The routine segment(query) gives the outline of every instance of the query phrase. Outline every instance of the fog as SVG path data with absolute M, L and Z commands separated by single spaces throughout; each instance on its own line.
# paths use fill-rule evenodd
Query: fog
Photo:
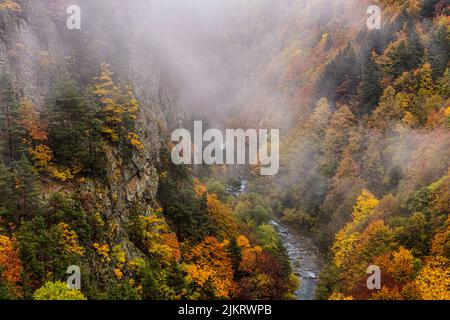
M 154 0 L 150 1 L 140 1 L 146 4 L 145 11 L 140 13 L 140 19 L 146 20 L 142 27 L 147 28 L 146 32 L 153 40 L 157 51 L 169 67 L 172 81 L 176 84 L 180 107 L 192 114 L 218 118 L 225 117 L 230 106 L 228 101 L 238 87 L 240 76 L 238 69 L 242 55 L 239 51 L 239 47 L 231 42 L 227 37 L 230 33 L 230 17 L 240 4 L 233 1 L 214 0 L 210 1 L 194 0 Z
M 290 178 L 279 182 L 281 190 L 302 180 L 306 190 L 298 190 L 301 194 L 309 193 L 313 199 L 328 192 L 327 180 L 317 166 L 317 155 L 320 151 L 304 130 L 298 130 L 299 135 L 285 134 L 294 128 L 298 129 L 308 121 L 320 97 L 310 93 L 316 88 L 308 88 L 309 84 L 323 85 L 318 79 L 324 65 L 332 60 L 350 44 L 358 51 L 362 39 L 357 39 L 357 34 L 366 29 L 366 11 L 369 1 L 347 0 L 328 1 L 322 0 L 129 0 L 127 11 L 137 39 L 148 42 L 164 64 L 163 74 L 168 75 L 177 92 L 178 104 L 187 114 L 186 126 L 196 120 L 207 120 L 214 128 L 280 128 L 282 139 L 288 135 L 296 140 L 289 146 L 296 156 L 290 157 L 283 164 Z M 405 141 L 392 141 L 394 164 L 378 163 L 389 168 L 393 166 L 407 167 L 416 148 Z M 319 46 L 325 32 L 329 32 L 333 38 L 331 49 L 325 52 Z M 333 96 L 324 96 L 328 99 L 331 115 L 338 108 Z M 421 141 L 429 141 L 428 134 L 417 134 Z M 117 10 L 124 10 L 122 2 L 118 2 Z M 441 169 L 433 175 L 426 182 L 442 173 Z M 434 138 L 435 146 L 443 145 Z M 347 65 L 345 70 L 351 70 L 352 65 Z M 126 23 L 118 21 L 118 27 Z
M 140 30 L 140 36 L 144 36 L 151 40 L 155 49 L 169 68 L 171 79 L 176 85 L 180 106 L 192 116 L 207 118 L 217 126 L 228 124 L 244 126 L 274 126 L 282 128 L 290 127 L 299 115 L 307 110 L 301 99 L 292 102 L 294 93 L 290 92 L 299 88 L 283 88 L 285 59 L 292 59 L 286 53 L 292 44 L 296 44 L 295 50 L 299 53 L 310 50 L 315 42 L 320 40 L 321 34 L 316 34 L 318 27 L 348 12 L 342 32 L 356 21 L 364 23 L 365 13 L 358 1 L 350 0 L 327 1 L 322 0 L 138 0 L 129 2 L 132 19 Z M 353 9 L 358 14 L 351 14 Z
M 260 123 L 268 108 L 276 111 L 280 116 L 285 107 L 278 89 L 272 83 L 268 83 L 264 70 L 277 51 L 282 49 L 282 42 L 279 38 L 280 28 L 296 12 L 290 12 L 294 3 L 298 4 L 306 1 L 283 0 L 279 1 L 230 0 L 139 0 L 129 2 L 131 18 L 139 33 L 139 37 L 145 37 L 152 42 L 153 47 L 168 67 L 172 82 L 175 83 L 181 108 L 194 117 L 207 118 L 217 126 L 222 126 L 232 114 L 239 117 L 255 97 L 268 97 L 267 102 L 260 106 L 261 113 L 255 114 Z M 290 116 L 283 117 L 278 120 L 278 125 L 283 125 Z M 273 113 L 270 118 L 275 119 Z

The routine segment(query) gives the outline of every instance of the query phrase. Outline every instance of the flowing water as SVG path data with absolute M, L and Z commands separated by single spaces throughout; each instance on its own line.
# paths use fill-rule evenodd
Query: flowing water
M 315 291 L 318 281 L 318 276 L 323 265 L 323 258 L 312 240 L 303 236 L 291 228 L 272 220 L 272 224 L 276 227 L 289 256 L 294 274 L 300 279 L 300 287 L 296 290 L 295 294 L 298 300 L 313 300 L 315 297 Z

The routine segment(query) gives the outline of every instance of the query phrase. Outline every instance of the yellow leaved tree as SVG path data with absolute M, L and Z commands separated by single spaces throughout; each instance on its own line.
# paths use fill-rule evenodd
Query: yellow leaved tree
M 119 84 L 115 84 L 113 80 L 113 73 L 109 64 L 103 63 L 100 68 L 101 72 L 100 76 L 95 78 L 94 93 L 97 101 L 101 108 L 104 122 L 102 129 L 103 134 L 112 142 L 131 146 L 139 150 L 143 149 L 143 146 L 139 139 L 138 134 L 134 131 L 138 113 L 139 105 L 131 89 L 127 86 Z
M 352 217 L 353 215 L 353 220 L 346 225 L 342 230 L 337 233 L 334 245 L 332 250 L 335 258 L 335 262 L 338 267 L 344 267 L 347 263 L 351 262 L 351 255 L 360 239 L 360 232 L 356 230 L 356 227 L 370 216 L 374 208 L 379 204 L 379 200 L 371 193 L 364 189 L 358 198 L 353 210 Z
M 215 298 L 226 299 L 231 297 L 236 288 L 236 285 L 233 279 L 233 273 L 232 264 L 230 258 L 224 249 L 224 245 L 218 242 L 216 238 L 212 237 L 207 237 L 202 242 L 195 246 L 185 254 L 185 259 L 186 263 L 184 267 L 188 275 L 187 282 L 197 285 L 199 298 Z
M 181 257 L 180 245 L 176 236 L 171 230 L 164 217 L 157 212 L 152 211 L 148 216 L 140 216 L 138 219 L 138 223 L 139 233 L 146 248 L 149 254 L 159 258 L 162 264 L 169 264 L 173 262 L 177 262 Z
M 415 283 L 422 299 L 427 300 L 450 300 L 450 260 L 444 257 L 436 256 L 438 257 L 429 257 L 425 265 L 416 279 Z
M 48 139 L 47 124 L 41 120 L 39 113 L 32 101 L 26 98 L 22 98 L 20 101 L 19 111 L 20 117 L 18 123 L 26 132 L 26 136 L 24 140 L 28 147 L 28 152 L 36 167 L 39 171 L 47 173 L 52 177 L 62 181 L 65 181 L 73 178 L 75 174 L 79 173 L 81 169 L 78 165 L 74 165 L 69 168 L 59 168 L 54 162 L 54 156 L 52 151 L 48 145 Z
M 15 240 L 2 235 L 0 235 L 0 286 L 5 286 L 8 291 L 10 296 L 19 296 L 19 291 L 18 282 L 20 281 L 21 267 L 21 262 L 19 258 L 19 254 L 15 247 Z
M 22 7 L 19 4 L 12 0 L 0 0 L 0 11 L 5 11 L 20 12 L 22 11 Z

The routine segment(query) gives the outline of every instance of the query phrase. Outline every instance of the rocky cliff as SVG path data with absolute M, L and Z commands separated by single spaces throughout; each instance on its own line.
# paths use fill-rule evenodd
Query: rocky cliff
M 15 1 L 19 7 L 6 8 L 0 12 L 0 73 L 8 74 L 18 95 L 22 98 L 30 99 L 41 111 L 45 111 L 55 83 L 64 78 L 71 78 L 85 85 L 98 75 L 100 63 L 110 63 L 115 79 L 130 84 L 140 105 L 136 127 L 144 149 L 126 161 L 115 147 L 108 148 L 107 155 L 106 182 L 86 178 L 78 188 L 81 194 L 92 195 L 84 205 L 91 210 L 98 211 L 104 220 L 115 226 L 111 236 L 112 243 L 127 243 L 125 221 L 133 207 L 144 211 L 156 204 L 156 194 L 158 186 L 158 167 L 160 159 L 160 152 L 168 126 L 172 123 L 177 109 L 174 92 L 162 77 L 161 66 L 153 49 L 154 45 L 149 37 L 142 37 L 143 28 L 135 23 L 132 15 L 133 9 L 120 1 L 39 1 Z M 82 9 L 81 30 L 69 30 L 66 25 L 67 14 L 65 9 L 72 4 L 78 4 Z M 66 184 L 56 185 L 53 180 L 46 188 L 63 190 L 74 187 Z M 126 246 L 129 255 L 139 254 L 131 244 Z

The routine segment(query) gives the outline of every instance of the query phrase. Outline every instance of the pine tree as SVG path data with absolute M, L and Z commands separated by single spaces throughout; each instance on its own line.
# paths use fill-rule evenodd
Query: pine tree
M 86 147 L 83 143 L 83 137 L 85 130 L 89 128 L 89 123 L 86 123 L 87 117 L 87 111 L 81 100 L 81 95 L 73 83 L 65 83 L 60 85 L 53 108 L 50 113 L 49 120 L 50 145 L 56 158 L 60 161 L 69 162 L 73 159 L 79 160 L 80 156 L 86 156 L 82 154 L 82 149 Z
M 447 68 L 443 76 L 438 82 L 438 90 L 439 94 L 446 98 L 450 98 L 450 69 L 448 68 Z
M 11 215 L 13 212 L 14 207 L 16 202 L 16 198 L 13 191 L 14 189 L 14 181 L 9 169 L 4 164 L 0 158 L 0 217 L 3 217 L 7 223 L 9 222 L 13 222 Z
M 73 81 L 67 81 L 60 84 L 56 91 L 53 106 L 48 116 L 49 130 L 49 144 L 54 155 L 55 161 L 59 165 L 68 167 L 79 166 L 82 174 L 89 176 L 93 175 L 102 176 L 103 172 L 102 166 L 104 157 L 102 145 L 101 128 L 102 122 L 98 117 L 95 105 L 82 97 L 83 93 Z
M 407 66 L 409 70 L 414 69 L 420 66 L 423 62 L 425 51 L 424 47 L 416 30 L 416 28 L 412 23 L 407 25 L 406 27 L 408 31 L 408 55 L 409 57 L 407 61 Z
M 194 213 L 193 217 L 197 227 L 200 235 L 200 239 L 204 238 L 204 236 L 210 234 L 211 232 L 210 223 L 211 225 L 210 220 L 208 212 L 208 195 L 206 191 L 201 197 L 199 201 L 198 202 L 198 210 L 195 210 Z
M 20 160 L 13 163 L 15 184 L 15 191 L 17 199 L 17 205 L 19 216 L 19 220 L 24 216 L 30 218 L 40 209 L 39 196 L 40 189 L 39 182 L 39 177 L 25 155 L 23 155 Z
M 373 53 L 369 59 L 367 63 L 363 68 L 362 73 L 362 79 L 359 85 L 358 92 L 358 97 L 359 107 L 357 111 L 358 114 L 361 115 L 372 112 L 377 105 L 382 94 L 383 93 L 383 89 L 380 83 L 381 79 L 381 72 L 378 66 L 375 61 L 375 57 Z
M 424 49 L 419 37 L 413 25 L 407 24 L 403 30 L 399 35 L 398 39 L 390 44 L 388 46 L 383 52 L 381 56 L 377 58 L 377 62 L 382 68 L 385 76 L 393 78 L 399 77 L 402 73 L 416 68 L 423 63 Z
M 228 246 L 225 248 L 231 259 L 233 270 L 235 274 L 236 274 L 239 268 L 240 263 L 242 259 L 242 248 L 238 245 L 236 237 L 232 237 Z
M 187 166 L 182 165 L 178 166 L 173 164 L 169 159 L 170 156 L 166 154 L 161 157 L 167 160 L 162 169 L 166 174 L 161 178 L 158 190 L 158 196 L 162 207 L 163 207 L 165 216 L 170 222 L 176 233 L 177 237 L 180 241 L 189 240 L 197 241 L 201 240 L 210 232 L 207 202 L 205 198 L 198 198 L 194 189 L 194 185 Z
M 348 45 L 338 56 L 325 67 L 320 79 L 317 83 L 316 92 L 316 97 L 330 97 L 330 100 L 335 100 L 344 101 L 348 100 L 350 94 L 355 88 L 357 84 L 359 73 L 358 75 L 359 66 L 354 64 L 358 62 L 357 61 L 355 50 L 351 45 Z
M 21 130 L 17 122 L 18 116 L 18 101 L 9 76 L 5 72 L 0 79 L 0 136 L 4 144 L 3 145 L 2 155 L 7 162 L 17 160 L 23 148 L 20 137 L 21 135 Z
M 435 79 L 441 77 L 444 73 L 446 69 L 449 65 L 450 57 L 450 44 L 448 40 L 450 35 L 446 25 L 444 21 L 438 21 L 437 28 L 433 33 L 431 37 L 430 44 L 428 51 L 428 58 L 431 64 L 433 71 L 433 76 Z

